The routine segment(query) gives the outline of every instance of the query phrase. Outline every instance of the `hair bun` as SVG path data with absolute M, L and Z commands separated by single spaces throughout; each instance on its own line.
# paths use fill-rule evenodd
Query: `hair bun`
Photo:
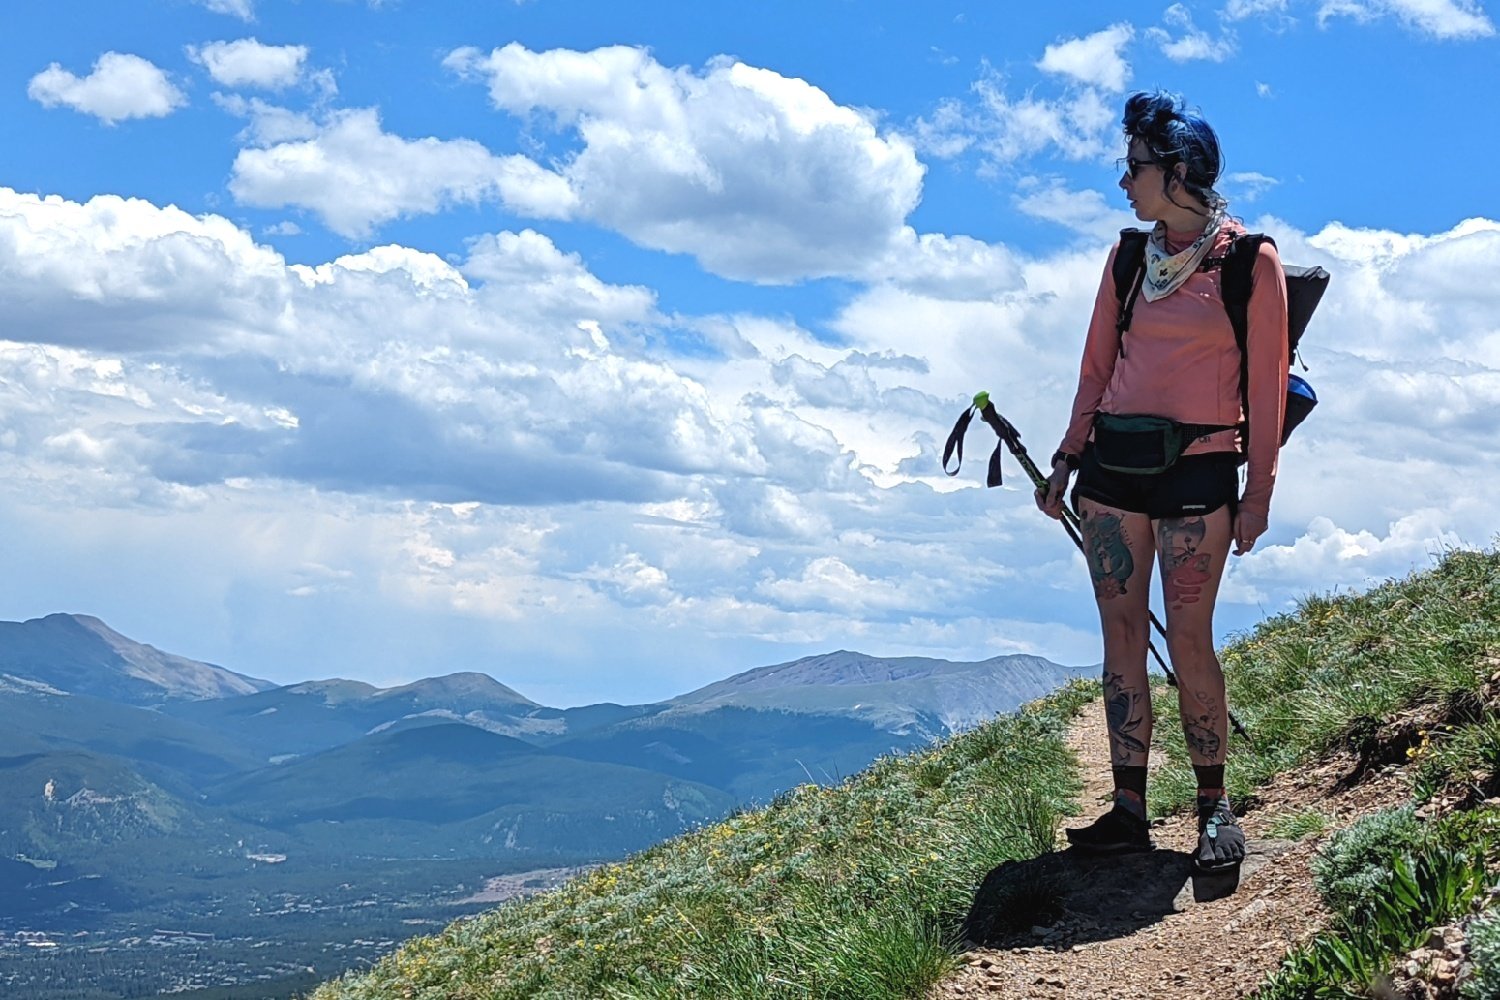
M 1166 90 L 1133 93 L 1126 99 L 1122 123 L 1127 140 L 1141 140 L 1155 159 L 1171 164 L 1182 163 L 1186 168 L 1184 183 L 1190 193 L 1209 204 L 1222 207 L 1223 199 L 1212 189 L 1223 168 L 1222 154 L 1216 133 L 1200 113 L 1187 110 L 1181 98 Z

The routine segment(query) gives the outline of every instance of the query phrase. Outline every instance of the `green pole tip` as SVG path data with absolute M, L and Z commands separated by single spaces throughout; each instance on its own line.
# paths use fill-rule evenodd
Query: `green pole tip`
M 973 396 L 973 405 L 977 408 L 982 409 L 989 404 L 989 393 L 986 391 L 980 391 Z

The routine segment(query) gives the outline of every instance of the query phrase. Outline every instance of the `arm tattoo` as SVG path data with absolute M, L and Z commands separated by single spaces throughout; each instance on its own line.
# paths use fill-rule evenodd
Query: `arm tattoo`
M 1176 609 L 1200 602 L 1204 588 L 1211 580 L 1210 572 L 1211 560 L 1209 554 L 1199 551 L 1206 534 L 1206 525 L 1203 518 L 1163 519 L 1158 528 L 1160 543 L 1164 598 L 1170 608 Z
M 1115 514 L 1099 513 L 1087 518 L 1084 523 L 1085 554 L 1097 598 L 1103 600 L 1125 595 L 1127 583 L 1134 572 L 1134 565 L 1121 517 Z
M 1124 676 L 1106 671 L 1103 680 L 1106 706 L 1106 720 L 1111 741 L 1112 761 L 1118 764 L 1127 764 L 1133 754 L 1144 754 L 1149 752 L 1149 748 L 1136 734 L 1147 720 L 1143 707 L 1149 712 L 1149 703 L 1145 693 L 1124 687 Z

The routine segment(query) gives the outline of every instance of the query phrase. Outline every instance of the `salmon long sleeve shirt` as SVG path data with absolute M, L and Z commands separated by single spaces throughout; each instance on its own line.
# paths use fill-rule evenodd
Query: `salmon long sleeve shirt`
M 1096 298 L 1084 348 L 1078 385 L 1068 428 L 1058 450 L 1078 456 L 1091 436 L 1094 413 L 1158 415 L 1182 422 L 1225 426 L 1230 429 L 1211 433 L 1192 441 L 1183 454 L 1235 451 L 1247 452 L 1247 471 L 1240 508 L 1268 519 L 1284 416 L 1288 366 L 1286 285 L 1277 250 L 1270 242 L 1262 242 L 1252 269 L 1252 288 L 1247 315 L 1249 439 L 1247 450 L 1236 427 L 1246 417 L 1240 400 L 1240 351 L 1221 295 L 1221 270 L 1196 271 L 1176 291 L 1151 303 L 1138 295 L 1122 352 L 1117 328 L 1120 306 L 1112 273 L 1118 242 L 1110 254 Z M 1221 257 L 1244 228 L 1226 221 L 1207 256 Z M 1167 232 L 1167 248 L 1171 253 L 1185 249 L 1197 235 Z

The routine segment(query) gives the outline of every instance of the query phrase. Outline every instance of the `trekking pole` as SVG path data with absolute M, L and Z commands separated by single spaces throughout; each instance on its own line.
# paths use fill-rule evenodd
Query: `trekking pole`
M 967 430 L 968 419 L 974 411 L 994 430 L 1006 449 L 1013 455 L 1031 480 L 1036 490 L 1041 491 L 1047 489 L 1047 480 L 1030 456 L 1015 426 L 995 409 L 987 392 L 982 391 L 974 396 L 974 409 L 960 419 L 963 429 Z M 1085 551 L 1081 535 L 1080 519 L 1072 509 L 1064 505 L 1061 522 L 1066 532 L 1081 552 Z M 1148 637 L 1148 649 L 1164 672 L 1170 686 L 1177 687 L 1176 676 Z M 1001 453 L 998 448 L 991 458 L 988 486 L 1002 485 L 999 458 Z M 956 449 L 961 463 L 962 457 L 961 432 L 958 439 L 950 438 L 944 454 L 945 471 L 952 452 Z M 1151 622 L 1165 639 L 1164 630 L 1154 613 L 1148 609 Z
M 973 396 L 973 406 L 960 417 L 944 448 L 943 466 L 946 473 L 949 461 L 956 450 L 960 466 L 962 461 L 962 440 L 974 413 L 978 413 L 983 421 L 995 431 L 1001 443 L 991 455 L 987 476 L 987 487 L 1002 486 L 1001 463 L 1002 447 L 1011 452 L 1039 493 L 1046 490 L 1048 481 L 1029 455 L 1015 426 L 995 409 L 987 391 L 982 391 Z M 1064 503 L 1061 523 L 1076 547 L 1088 557 L 1081 537 L 1081 523 L 1077 514 Z M 1148 650 L 1163 671 L 1170 686 L 1179 687 L 1175 674 L 1148 636 Z M 1232 712 L 1226 713 L 1234 731 L 1247 741 L 1253 743 L 1247 731 Z M 1166 639 L 1165 629 L 1153 611 L 1148 608 L 1150 622 L 1162 639 Z M 957 475 L 956 467 L 949 475 Z

